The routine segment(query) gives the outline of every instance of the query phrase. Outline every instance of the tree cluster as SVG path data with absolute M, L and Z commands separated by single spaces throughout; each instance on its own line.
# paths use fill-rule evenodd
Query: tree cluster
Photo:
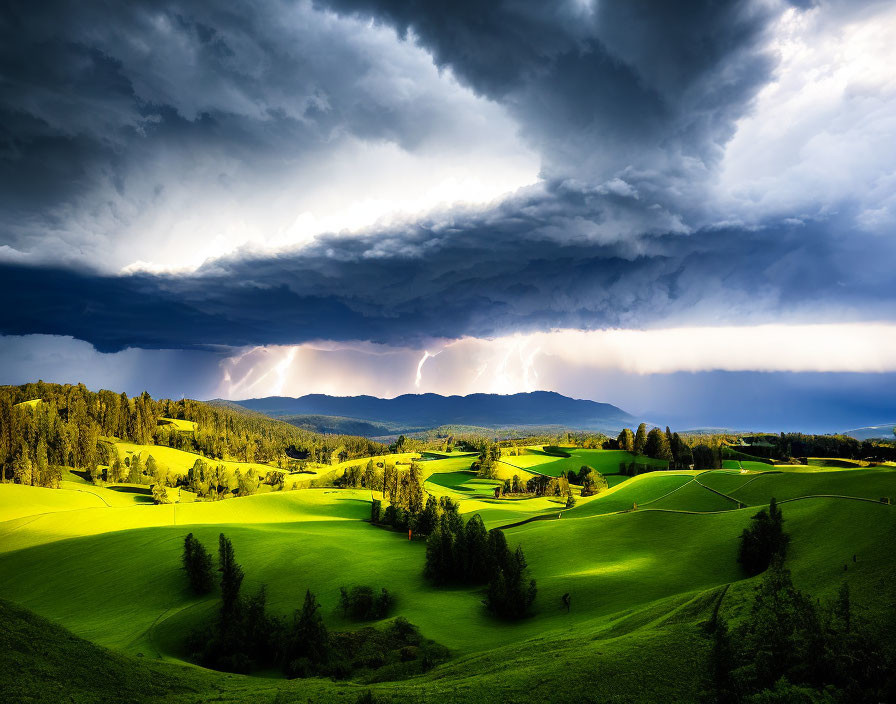
M 334 485 L 341 488 L 366 488 L 372 491 L 384 491 L 384 479 L 386 472 L 386 464 L 390 465 L 390 480 L 395 467 L 393 463 L 375 463 L 373 459 L 369 459 L 363 469 L 360 464 L 347 467 L 341 477 L 334 479 Z
M 583 464 L 577 473 L 570 470 L 567 475 L 569 484 L 576 484 L 581 486 L 581 496 L 585 497 L 600 493 L 608 488 L 608 482 L 604 476 L 589 466 Z
M 668 462 L 668 469 L 688 469 L 694 460 L 691 449 L 678 433 L 673 433 L 667 425 L 664 431 L 659 428 L 653 428 L 648 431 L 645 423 L 641 423 L 634 434 L 629 428 L 624 428 L 617 437 L 615 444 L 616 448 L 630 452 L 637 456 L 646 456 L 651 458 Z M 626 467 L 625 474 L 633 475 L 640 472 L 636 461 L 633 466 Z M 657 469 L 651 465 L 643 465 L 650 470 Z
M 350 588 L 340 587 L 340 604 L 345 617 L 360 621 L 367 620 L 378 620 L 386 617 L 394 604 L 395 598 L 386 588 L 382 588 L 378 593 L 370 585 L 357 585 Z
M 376 524 L 387 525 L 400 530 L 408 530 L 421 535 L 428 535 L 432 529 L 438 510 L 434 498 L 430 496 L 424 505 L 425 492 L 423 486 L 422 472 L 418 463 L 412 462 L 407 470 L 387 463 L 384 468 L 381 487 L 370 487 L 381 489 L 383 500 L 389 502 L 384 511 L 382 507 L 383 501 L 373 501 L 371 512 L 371 521 Z
M 386 446 L 361 437 L 320 435 L 258 414 L 190 400 L 154 400 L 145 392 L 133 398 L 107 390 L 92 392 L 83 385 L 63 385 L 38 383 L 0 387 L 0 480 L 39 486 L 58 486 L 63 466 L 95 474 L 97 465 L 106 465 L 115 481 L 114 459 L 108 439 L 167 446 L 221 460 L 286 464 L 298 459 L 329 460 L 338 447 L 340 456 L 348 459 L 386 453 Z M 164 418 L 193 421 L 198 425 L 195 431 L 179 429 Z
M 570 495 L 570 481 L 565 474 L 558 477 L 551 477 L 543 475 L 537 475 L 529 478 L 524 484 L 516 473 L 511 479 L 506 479 L 500 489 L 500 494 L 511 495 L 517 494 L 540 497 L 545 496 L 553 496 L 560 497 Z
M 256 493 L 260 482 L 259 476 L 255 469 L 251 467 L 244 472 L 240 468 L 234 469 L 222 464 L 211 465 L 199 457 L 190 468 L 184 480 L 184 486 L 190 491 L 203 498 L 213 500 L 221 499 L 231 496 L 248 496 Z M 282 487 L 282 473 L 273 469 L 268 475 L 277 475 Z
M 771 498 L 768 510 L 762 509 L 752 517 L 750 526 L 744 529 L 741 535 L 738 556 L 738 561 L 748 575 L 752 576 L 765 571 L 774 560 L 784 558 L 789 540 L 789 536 L 783 531 L 783 515 L 774 498 Z
M 860 460 L 885 461 L 896 460 L 896 441 L 878 439 L 861 441 L 847 435 L 817 435 L 798 433 L 781 433 L 777 435 L 744 436 L 742 440 L 747 444 L 743 449 L 746 454 L 761 458 L 787 461 L 793 458 L 821 457 Z
M 435 584 L 456 583 L 474 585 L 488 583 L 486 606 L 496 615 L 506 618 L 520 618 L 526 615 L 537 594 L 536 581 L 531 578 L 521 546 L 511 553 L 503 532 L 497 528 L 487 532 L 480 515 L 476 514 L 464 524 L 455 504 L 451 501 L 440 517 L 436 528 L 427 539 L 424 575 Z
M 713 642 L 705 700 L 722 704 L 736 704 L 742 702 L 869 702 L 896 701 L 896 663 L 869 625 L 861 621 L 853 611 L 848 584 L 843 584 L 836 599 L 824 606 L 794 587 L 789 573 L 777 559 L 757 587 L 749 615 L 736 627 L 731 630 L 723 619 L 717 617 L 712 624 Z
M 447 649 L 422 637 L 416 627 L 399 617 L 384 630 L 368 628 L 350 633 L 330 633 L 323 621 L 318 600 L 308 589 L 301 606 L 289 621 L 268 614 L 265 586 L 247 599 L 240 593 L 245 574 L 237 562 L 232 542 L 221 533 L 218 552 L 221 598 L 220 607 L 214 621 L 190 634 L 187 645 L 194 661 L 207 667 L 231 672 L 248 673 L 256 669 L 280 668 L 289 677 L 329 676 L 339 678 L 374 672 L 378 679 L 395 679 L 421 673 L 447 658 Z M 201 544 L 191 534 L 185 539 L 183 561 L 192 589 L 198 594 L 210 589 L 210 557 Z M 374 608 L 389 608 L 393 598 L 384 590 L 374 600 Z M 353 588 L 348 594 L 349 601 L 356 592 Z
M 186 572 L 191 590 L 198 595 L 206 594 L 212 591 L 214 585 L 212 559 L 211 555 L 197 538 L 193 537 L 193 533 L 189 533 L 185 538 L 182 558 L 183 568 Z

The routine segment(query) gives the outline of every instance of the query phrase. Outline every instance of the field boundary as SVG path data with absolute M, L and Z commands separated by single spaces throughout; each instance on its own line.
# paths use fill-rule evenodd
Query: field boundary
M 695 481 L 703 488 L 735 503 L 741 508 L 742 502 L 732 497 L 702 483 L 699 478 L 702 474 L 694 477 L 694 481 Z

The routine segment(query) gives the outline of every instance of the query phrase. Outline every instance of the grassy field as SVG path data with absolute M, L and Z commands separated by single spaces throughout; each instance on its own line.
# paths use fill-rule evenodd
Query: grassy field
M 78 692 L 118 691 L 120 701 L 154 697 L 168 701 L 351 701 L 367 688 L 353 683 L 223 675 L 184 664 L 183 635 L 214 613 L 217 595 L 199 598 L 188 595 L 179 562 L 184 534 L 191 531 L 214 552 L 218 533 L 226 532 L 246 573 L 245 594 L 266 583 L 270 610 L 285 616 L 299 606 L 306 587 L 317 594 L 325 621 L 333 629 L 352 628 L 338 609 L 339 586 L 357 584 L 385 587 L 398 596 L 395 611 L 420 627 L 423 634 L 451 648 L 453 660 L 414 680 L 371 686 L 377 695 L 397 701 L 582 701 L 583 690 L 595 701 L 694 701 L 708 642 L 699 625 L 709 614 L 722 587 L 733 584 L 724 602 L 734 618 L 756 580 L 744 580 L 736 561 L 737 538 L 759 506 L 773 496 L 784 502 L 785 528 L 793 536 L 788 561 L 798 585 L 821 597 L 836 593 L 846 562 L 855 600 L 883 613 L 894 601 L 892 540 L 896 535 L 896 508 L 875 501 L 882 496 L 896 496 L 896 470 L 881 468 L 815 472 L 657 471 L 627 479 L 568 510 L 555 498 L 494 500 L 490 481 L 477 479 L 469 469 L 471 456 L 455 456 L 423 462 L 426 491 L 458 499 L 463 514 L 479 513 L 490 527 L 532 521 L 504 529 L 511 545 L 521 544 L 540 589 L 533 617 L 513 624 L 497 622 L 484 611 L 480 589 L 436 589 L 421 577 L 425 544 L 367 523 L 371 493 L 365 490 L 307 489 L 210 502 L 152 506 L 108 488 L 95 487 L 71 474 L 57 490 L 0 484 L 0 600 L 0 638 L 0 665 L 22 673 L 0 696 L 13 702 L 58 693 L 40 683 L 57 678 Z M 608 467 L 614 461 L 607 451 L 574 451 L 572 458 L 550 458 L 534 468 L 559 461 Z M 572 597 L 568 615 L 560 603 L 564 592 Z
M 160 466 L 179 474 L 185 474 L 199 458 L 211 466 L 223 465 L 233 470 L 239 470 L 244 473 L 253 468 L 262 477 L 276 467 L 266 464 L 229 461 L 207 458 L 199 454 L 157 445 L 142 445 L 124 442 L 114 442 L 123 459 L 138 454 L 144 464 L 149 456 L 153 457 Z
M 666 461 L 653 459 L 645 456 L 638 456 L 622 450 L 593 450 L 569 448 L 565 450 L 571 457 L 559 457 L 545 452 L 538 447 L 524 449 L 525 455 L 503 455 L 498 465 L 508 468 L 511 475 L 514 470 L 523 470 L 535 474 L 557 477 L 570 471 L 577 473 L 582 466 L 588 466 L 603 474 L 618 474 L 620 463 L 628 464 L 632 462 L 648 465 L 659 469 L 669 466 Z
M 38 404 L 42 403 L 42 400 L 38 398 L 39 399 L 34 399 L 15 404 L 16 407 L 28 406 L 34 409 Z
M 838 496 L 857 497 L 877 500 L 883 497 L 891 497 L 896 501 L 896 470 L 888 468 L 875 468 L 863 470 L 847 470 L 843 472 L 795 473 L 770 473 L 758 475 L 754 480 L 731 492 L 731 496 L 749 505 L 758 505 L 767 503 L 774 496 L 778 501 L 805 496 Z
M 158 425 L 169 425 L 182 432 L 194 432 L 198 429 L 198 425 L 196 422 L 180 419 L 176 419 L 164 417 L 160 417 L 158 421 Z

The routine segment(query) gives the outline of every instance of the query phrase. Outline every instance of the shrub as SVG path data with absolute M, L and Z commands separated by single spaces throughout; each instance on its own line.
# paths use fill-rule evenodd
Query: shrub
M 384 587 L 377 594 L 371 586 L 359 585 L 347 590 L 344 586 L 340 588 L 340 603 L 343 610 L 343 615 L 354 620 L 368 620 L 381 619 L 386 617 L 394 604 L 394 597 Z

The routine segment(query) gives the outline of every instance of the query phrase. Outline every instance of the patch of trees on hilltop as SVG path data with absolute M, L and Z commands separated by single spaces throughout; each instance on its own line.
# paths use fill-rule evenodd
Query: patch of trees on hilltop
M 127 394 L 104 390 L 92 392 L 83 385 L 37 383 L 0 387 L 0 480 L 39 486 L 58 486 L 62 466 L 93 473 L 98 464 L 113 465 L 111 445 L 100 440 L 111 438 L 143 445 L 156 444 L 201 454 L 212 459 L 265 463 L 300 458 L 323 463 L 386 453 L 388 449 L 380 443 L 359 437 L 318 435 L 266 417 L 190 400 L 155 400 L 145 392 L 130 399 Z M 197 423 L 195 432 L 181 430 L 171 424 L 158 424 L 163 417 Z
M 607 443 L 608 450 L 613 444 L 618 449 L 632 453 L 637 456 L 644 456 L 654 459 L 668 462 L 668 469 L 689 469 L 692 465 L 703 464 L 714 464 L 714 458 L 705 458 L 702 445 L 693 448 L 677 433 L 673 433 L 667 425 L 665 432 L 656 426 L 648 431 L 645 423 L 641 423 L 635 432 L 628 428 L 622 430 L 614 443 Z M 656 469 L 656 467 L 645 465 L 643 470 L 635 463 L 630 467 L 626 467 L 625 474 L 635 474 L 641 471 Z
M 798 433 L 782 433 L 778 435 L 743 436 L 723 434 L 710 435 L 673 433 L 668 426 L 663 430 L 657 427 L 647 430 L 646 424 L 642 422 L 635 432 L 627 428 L 622 430 L 616 440 L 605 444 L 605 448 L 626 450 L 636 455 L 669 462 L 668 469 L 719 469 L 725 458 L 765 461 L 793 461 L 797 458 L 817 457 L 880 461 L 896 460 L 896 442 L 877 440 L 860 441 L 846 435 L 813 435 Z M 646 465 L 640 466 L 636 463 L 620 473 L 635 474 L 657 468 Z
M 740 447 L 745 453 L 758 457 L 779 460 L 814 457 L 885 461 L 896 460 L 896 442 L 877 439 L 861 441 L 847 435 L 816 435 L 797 433 L 781 433 L 777 435 L 744 436 L 742 441 L 746 444 Z

